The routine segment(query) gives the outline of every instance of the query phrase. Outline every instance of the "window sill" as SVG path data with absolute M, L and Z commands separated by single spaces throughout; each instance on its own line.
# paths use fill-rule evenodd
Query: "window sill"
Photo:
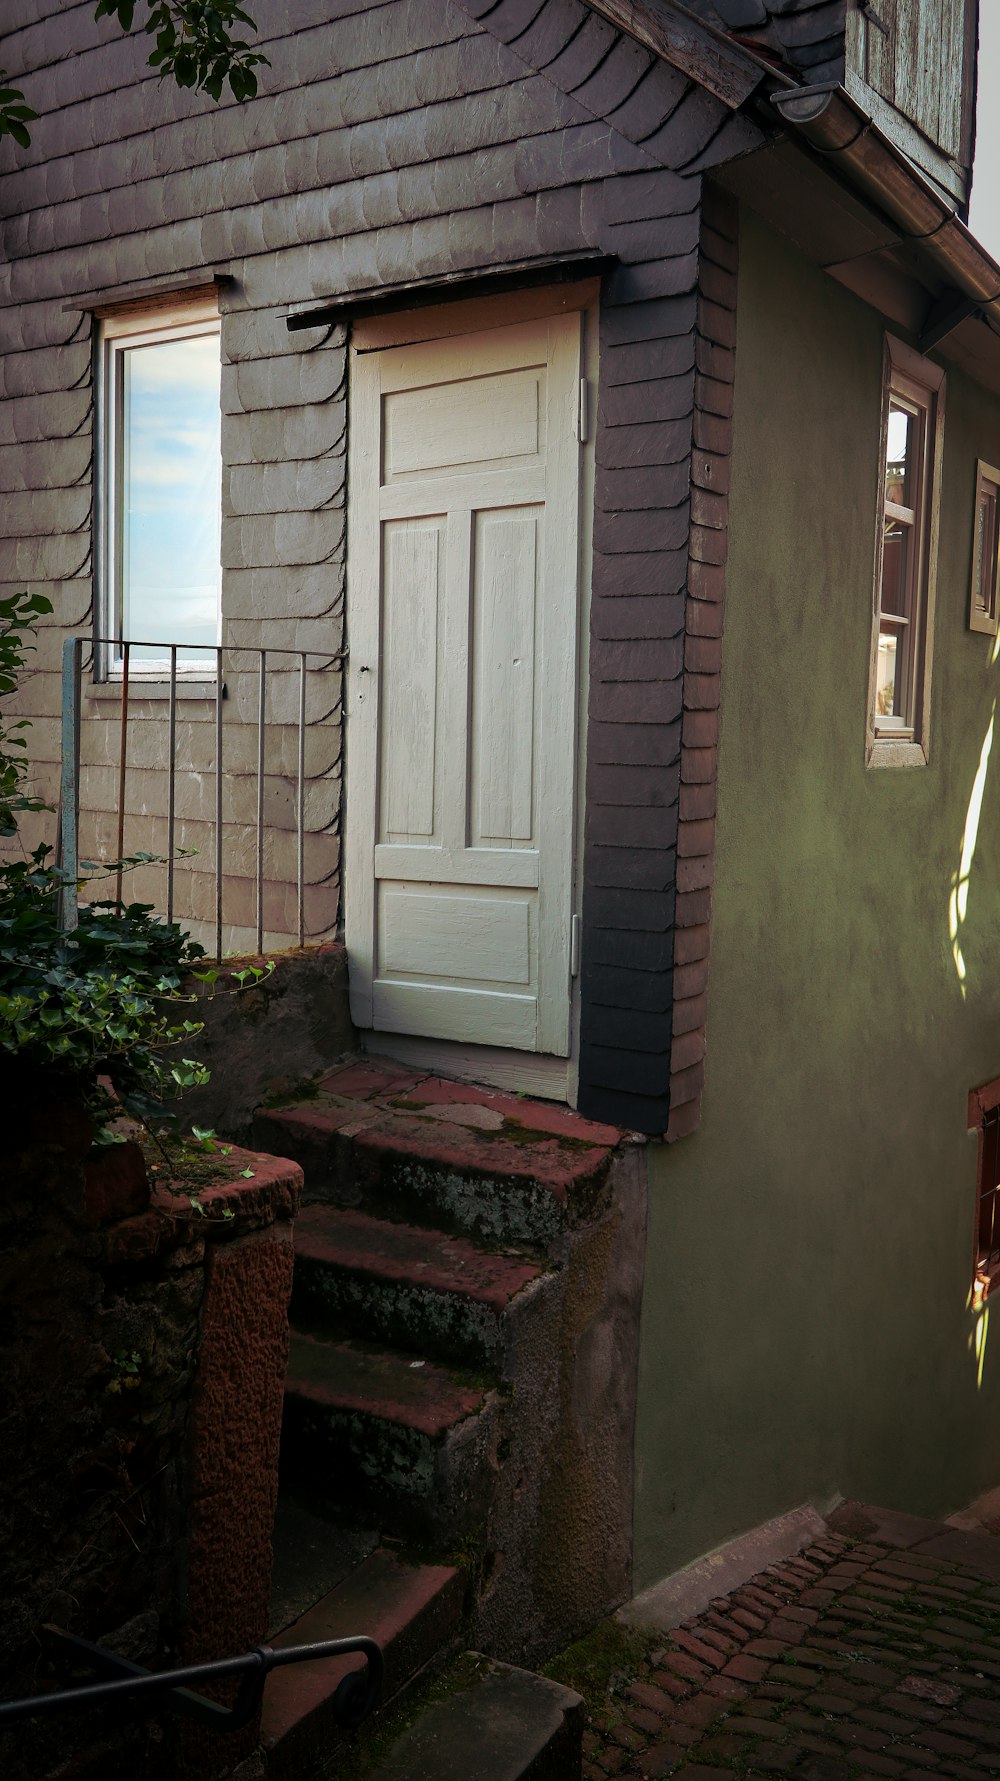
M 866 766 L 870 768 L 902 768 L 925 767 L 928 763 L 927 754 L 923 743 L 907 740 L 894 740 L 888 737 L 879 737 L 869 744 L 866 756 Z
M 128 704 L 151 701 L 169 702 L 171 689 L 169 679 L 147 679 L 132 675 L 129 680 L 128 693 Z M 216 684 L 215 680 L 199 681 L 178 678 L 175 688 L 177 701 L 195 700 L 216 702 Z M 90 683 L 86 688 L 86 697 L 98 703 L 121 704 L 123 682 L 120 678 L 106 681 Z M 223 683 L 222 696 L 226 698 L 226 687 Z

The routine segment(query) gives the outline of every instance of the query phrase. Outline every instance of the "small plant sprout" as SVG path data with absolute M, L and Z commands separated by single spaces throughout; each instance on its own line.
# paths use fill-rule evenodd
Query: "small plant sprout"
M 139 1389 L 143 1382 L 141 1376 L 141 1355 L 135 1351 L 118 1350 L 112 1358 L 112 1376 L 105 1387 L 109 1395 L 117 1395 Z
M 214 1129 L 192 1126 L 191 1133 L 194 1143 L 192 1147 L 208 1154 L 217 1154 L 224 1157 L 229 1155 L 233 1147 L 222 1143 L 217 1139 Z

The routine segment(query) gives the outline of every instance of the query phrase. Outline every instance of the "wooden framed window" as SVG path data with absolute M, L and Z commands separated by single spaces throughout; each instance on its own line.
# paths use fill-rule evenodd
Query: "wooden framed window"
M 981 1303 L 1000 1282 L 1000 1080 L 996 1080 L 969 1094 L 968 1130 L 979 1130 L 974 1267 L 974 1294 Z
M 930 670 L 944 372 L 890 336 L 886 342 L 868 726 L 868 760 L 873 764 L 923 764 L 927 757 Z
M 998 529 L 998 505 L 1000 501 L 1000 471 L 979 459 L 977 470 L 972 572 L 969 612 L 969 629 L 996 636 L 1000 620 L 998 613 L 998 547 L 1000 540 Z
M 156 678 L 166 673 L 170 644 L 178 645 L 178 674 L 203 679 L 214 675 L 215 659 L 207 648 L 219 642 L 221 575 L 221 387 L 220 322 L 215 301 L 127 309 L 101 320 L 99 404 L 99 634 L 114 641 L 98 657 L 99 678 L 114 677 L 122 665 L 121 642 L 130 642 L 130 673 Z

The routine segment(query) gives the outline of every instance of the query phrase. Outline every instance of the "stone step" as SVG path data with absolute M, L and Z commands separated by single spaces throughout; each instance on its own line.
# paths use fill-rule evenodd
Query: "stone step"
M 343 1581 L 271 1642 L 275 1648 L 365 1634 L 381 1645 L 385 1662 L 384 1708 L 455 1636 L 461 1619 L 464 1591 L 462 1575 L 451 1566 L 409 1565 L 393 1554 L 379 1548 Z M 332 1703 L 339 1682 L 348 1671 L 362 1666 L 356 1655 L 340 1659 L 295 1665 L 273 1671 L 266 1682 L 260 1736 L 268 1781 L 314 1781 L 329 1774 L 331 1754 L 347 1734 L 336 1725 Z
M 350 1208 L 316 1204 L 305 1207 L 295 1225 L 295 1270 L 291 1318 L 301 1328 L 339 1327 L 366 1340 L 412 1350 L 425 1358 L 497 1368 L 500 1363 L 504 1320 L 514 1300 L 543 1275 L 543 1268 L 523 1256 L 485 1252 L 464 1238 L 423 1227 L 378 1219 Z
M 316 1489 L 326 1491 L 330 1506 L 359 1504 L 391 1530 L 447 1544 L 482 1526 L 495 1479 L 500 1405 L 498 1394 L 469 1376 L 393 1350 L 363 1346 L 355 1342 L 324 1340 L 293 1328 L 286 1388 L 282 1444 L 282 1474 L 291 1479 L 310 1478 Z
M 456 1687 L 429 1704 L 399 1737 L 387 1755 L 365 1771 L 367 1781 L 414 1781 L 421 1776 L 439 1781 L 572 1781 L 582 1775 L 583 1699 L 573 1691 L 530 1672 L 469 1654 L 456 1667 Z
M 377 1530 L 329 1520 L 284 1491 L 279 1494 L 272 1538 L 272 1575 L 268 1641 L 272 1641 L 319 1600 L 341 1584 L 380 1544 Z
M 530 1245 L 543 1251 L 601 1203 L 612 1154 L 622 1135 L 614 1128 L 586 1121 L 560 1105 L 528 1100 L 463 1083 L 418 1075 L 373 1059 L 339 1068 L 320 1080 L 314 1095 L 293 1105 L 260 1109 L 254 1121 L 255 1141 L 272 1153 L 293 1158 L 305 1168 L 307 1198 L 331 1200 L 465 1235 L 491 1245 Z

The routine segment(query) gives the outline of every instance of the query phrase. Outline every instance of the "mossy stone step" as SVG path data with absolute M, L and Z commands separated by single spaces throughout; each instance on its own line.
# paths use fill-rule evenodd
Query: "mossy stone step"
M 314 1095 L 293 1105 L 260 1108 L 254 1122 L 255 1141 L 271 1153 L 296 1159 L 306 1172 L 306 1198 L 330 1200 L 464 1235 L 492 1245 L 529 1245 L 543 1251 L 601 1202 L 613 1150 L 623 1134 L 551 1103 L 534 1102 L 472 1085 L 403 1073 L 369 1060 L 340 1068 L 318 1082 Z
M 575 1692 L 528 1671 L 478 1657 L 470 1665 L 471 1653 L 462 1661 L 464 1685 L 427 1705 L 385 1756 L 364 1771 L 366 1781 L 416 1781 L 416 1777 L 433 1777 L 435 1781 L 528 1781 L 571 1781 L 582 1774 L 583 1700 Z
M 412 1565 L 382 1548 L 372 1553 L 339 1584 L 271 1642 L 277 1648 L 363 1634 L 374 1638 L 382 1648 L 385 1665 L 384 1704 L 390 1703 L 457 1633 L 463 1605 L 464 1581 L 457 1568 L 443 1565 Z M 356 1655 L 273 1670 L 266 1682 L 260 1732 L 269 1781 L 316 1781 L 330 1774 L 331 1753 L 347 1739 L 332 1715 L 335 1692 L 345 1672 L 361 1666 Z
M 465 1238 L 417 1226 L 376 1218 L 350 1208 L 318 1204 L 305 1207 L 295 1225 L 294 1322 L 319 1330 L 327 1319 L 364 1339 L 411 1350 L 425 1358 L 489 1366 L 499 1365 L 504 1319 L 513 1301 L 543 1275 L 542 1266 L 524 1257 L 482 1251 Z
M 447 1543 L 475 1530 L 485 1516 L 496 1468 L 500 1410 L 499 1394 L 475 1378 L 398 1351 L 346 1341 L 330 1341 L 293 1329 L 286 1387 L 281 1459 L 286 1476 L 325 1482 L 331 1506 L 364 1506 L 366 1514 L 378 1515 L 387 1529 Z

